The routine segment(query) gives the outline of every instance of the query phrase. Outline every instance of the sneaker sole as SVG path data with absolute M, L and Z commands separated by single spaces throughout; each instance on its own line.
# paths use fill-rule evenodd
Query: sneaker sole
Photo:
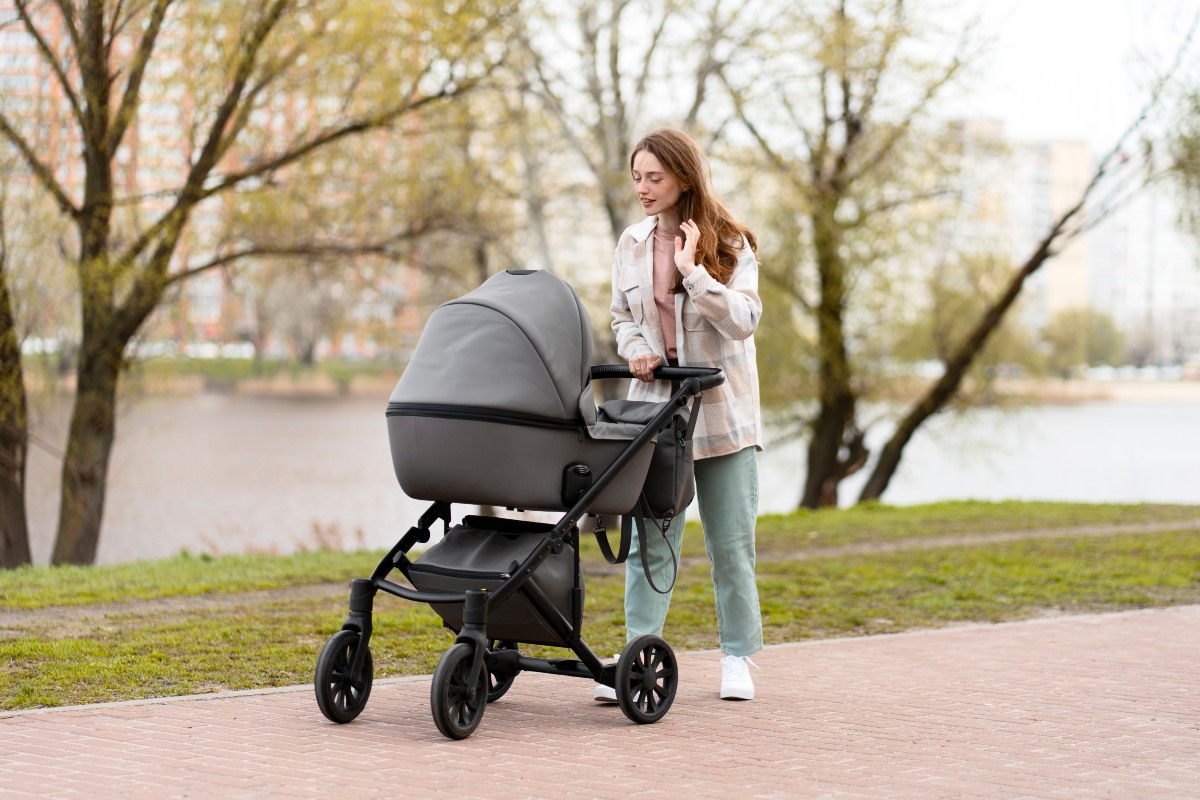
M 720 696 L 722 700 L 731 700 L 746 701 L 754 699 L 754 691 L 752 690 L 748 692 L 738 692 L 736 691 L 722 692 Z

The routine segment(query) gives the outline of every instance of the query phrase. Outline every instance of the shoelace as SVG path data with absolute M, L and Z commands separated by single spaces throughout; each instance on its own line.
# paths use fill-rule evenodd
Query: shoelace
M 756 670 L 760 667 L 748 656 L 746 657 L 736 657 L 725 661 L 725 665 L 727 670 L 731 671 L 736 678 L 748 677 L 749 671 L 746 665 L 753 666 Z

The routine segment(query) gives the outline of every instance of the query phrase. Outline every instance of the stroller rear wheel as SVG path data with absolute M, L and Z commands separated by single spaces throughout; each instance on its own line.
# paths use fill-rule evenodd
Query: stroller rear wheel
M 676 658 L 670 646 L 660 637 L 653 635 L 643 635 L 628 643 L 620 655 L 617 664 L 615 676 L 615 690 L 619 706 L 628 719 L 639 724 L 655 723 L 665 715 L 673 702 L 677 689 L 678 675 Z
M 316 664 L 314 684 L 318 706 L 326 718 L 336 723 L 348 723 L 357 717 L 364 708 L 370 694 L 373 680 L 373 664 L 368 644 L 360 673 L 356 675 L 350 675 L 354 655 L 361 637 L 357 631 L 342 630 L 332 636 L 323 647 Z
M 471 735 L 479 725 L 485 710 L 489 692 L 488 671 L 485 666 L 474 675 L 469 675 L 473 661 L 474 647 L 466 642 L 458 642 L 451 646 L 441 657 L 433 675 L 431 691 L 431 706 L 435 723 L 442 734 L 451 739 L 464 739 Z
M 488 687 L 487 702 L 491 703 L 503 697 L 511 687 L 516 678 L 516 674 L 507 675 L 494 672 L 488 670 Z M 489 649 L 493 651 L 500 650 L 518 650 L 518 645 L 513 641 L 503 641 L 489 640 Z

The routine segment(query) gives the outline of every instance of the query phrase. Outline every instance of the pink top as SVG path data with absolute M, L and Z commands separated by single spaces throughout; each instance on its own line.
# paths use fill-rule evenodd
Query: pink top
M 675 295 L 673 290 L 677 270 L 674 261 L 676 232 L 656 228 L 654 233 L 653 254 L 653 292 L 658 311 L 668 358 L 675 361 L 678 357 L 676 339 Z

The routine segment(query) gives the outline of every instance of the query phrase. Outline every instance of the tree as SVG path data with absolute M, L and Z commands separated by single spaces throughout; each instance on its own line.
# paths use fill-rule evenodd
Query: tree
M 485 79 L 505 55 L 497 31 L 511 10 L 505 2 L 463 4 L 454 9 L 371 0 L 258 0 L 252 3 L 158 0 L 129 4 L 115 0 L 85 0 L 44 4 L 14 0 L 15 20 L 31 40 L 66 111 L 66 121 L 77 150 L 61 150 L 58 164 L 46 159 L 35 122 L 0 111 L 0 135 L 14 147 L 39 184 L 78 230 L 78 249 L 72 260 L 79 286 L 82 327 L 75 402 L 68 433 L 59 522 L 53 555 L 54 563 L 92 563 L 99 539 L 110 455 L 116 429 L 116 398 L 127 346 L 175 283 L 230 262 L 228 253 L 180 264 L 175 256 L 189 226 L 217 214 L 221 199 L 263 183 L 286 182 L 291 168 L 336 143 L 388 127 L 442 101 L 461 95 Z M 179 112 L 170 136 L 178 156 L 173 174 L 163 170 L 156 186 L 129 185 L 124 164 L 141 130 L 153 117 L 147 95 L 153 93 L 156 105 L 173 102 Z M 81 177 L 79 186 L 62 179 L 68 160 Z
M 52 278 L 60 261 L 59 253 L 61 226 L 57 225 L 56 214 L 37 194 L 29 191 L 17 160 L 0 139 L 0 568 L 10 568 L 30 563 L 31 555 L 25 495 L 27 458 L 30 445 L 38 441 L 29 428 L 35 407 L 26 388 L 27 384 L 53 386 L 70 357 L 77 336 L 63 318 L 68 308 L 66 288 Z M 34 345 L 35 360 L 27 364 L 21 355 L 25 344 Z
M 584 163 L 594 181 L 614 244 L 626 227 L 635 221 L 628 165 L 630 151 L 647 124 L 672 124 L 696 134 L 703 144 L 711 147 L 725 126 L 721 123 L 702 126 L 702 112 L 708 104 L 712 87 L 721 71 L 769 25 L 756 11 L 758 4 L 710 0 L 685 6 L 670 0 L 583 0 L 572 8 L 573 19 L 545 8 L 529 17 L 530 31 L 522 37 L 528 74 L 523 78 L 526 86 L 556 121 L 572 152 Z
M 927 301 L 914 304 L 920 310 L 898 330 L 897 341 L 890 353 L 900 364 L 943 363 L 966 333 L 973 320 L 985 311 L 989 296 L 1013 267 L 1008 259 L 992 255 L 951 252 L 935 263 L 927 281 Z M 1002 324 L 972 363 L 970 379 L 954 398 L 955 402 L 965 407 L 991 401 L 995 396 L 995 380 L 1008 367 L 1038 368 L 1039 360 L 1026 325 L 1011 315 Z
M 953 55 L 931 58 L 930 23 L 904 0 L 832 0 L 815 11 L 810 3 L 776 30 L 802 29 L 809 33 L 805 48 L 778 43 L 775 57 L 750 74 L 722 74 L 742 123 L 788 191 L 795 193 L 805 217 L 791 251 L 812 257 L 785 259 L 764 270 L 764 277 L 793 292 L 795 304 L 813 317 L 818 396 L 811 424 L 807 471 L 801 503 L 809 508 L 837 504 L 839 483 L 862 468 L 873 467 L 858 501 L 879 499 L 899 464 L 905 447 L 922 424 L 958 396 L 1029 279 L 1056 253 L 1123 205 L 1148 179 L 1142 160 L 1130 152 L 1151 108 L 1156 107 L 1162 83 L 1153 91 L 1146 110 L 1099 165 L 1080 197 L 1052 220 L 1030 255 L 991 281 L 968 325 L 956 320 L 952 337 L 941 340 L 941 373 L 900 416 L 894 433 L 873 462 L 858 406 L 869 383 L 861 367 L 879 356 L 858 333 L 881 316 L 862 300 L 881 297 L 878 288 L 903 277 L 903 257 L 930 245 L 910 229 L 927 217 L 937 198 L 956 195 L 951 143 L 939 140 L 929 124 L 937 121 L 935 102 L 964 70 L 972 48 L 970 31 L 960 36 Z M 988 254 L 963 251 L 967 259 Z
M 1185 197 L 1191 202 L 1184 203 L 1181 213 L 1183 223 L 1195 236 L 1200 236 L 1200 184 L 1200 88 L 1191 88 L 1185 92 L 1179 103 L 1168 143 L 1171 162 L 1169 171 Z
M 1030 254 L 989 298 L 986 309 L 972 324 L 970 329 L 943 360 L 944 373 L 906 412 L 882 450 L 859 496 L 860 501 L 877 499 L 882 496 L 900 463 L 904 449 L 922 424 L 941 409 L 959 391 L 970 367 L 1016 303 L 1027 282 L 1056 254 L 1121 208 L 1149 184 L 1163 178 L 1163 167 L 1153 161 L 1153 145 L 1147 129 L 1151 117 L 1162 112 L 1161 103 L 1191 45 L 1200 17 L 1197 13 L 1176 53 L 1173 62 L 1154 84 L 1141 111 L 1113 146 L 1099 161 L 1089 181 L 1076 201 L 1057 216 Z M 1131 157 L 1130 150 L 1141 150 L 1144 158 Z
M 6 202 L 4 187 L 0 184 L 0 568 L 13 568 L 31 562 L 24 489 L 28 446 L 28 411 L 21 357 L 7 267 L 8 247 L 4 215 Z
M 1078 367 L 1103 365 L 1114 366 L 1123 362 L 1124 341 L 1111 315 L 1088 308 L 1078 308 L 1060 311 L 1049 320 L 1041 332 L 1041 337 L 1047 348 L 1047 367 L 1053 373 L 1068 379 Z
M 905 248 L 911 253 L 913 242 L 901 223 L 917 220 L 912 208 L 945 190 L 938 149 L 924 122 L 931 118 L 934 102 L 962 71 L 969 38 L 960 39 L 957 53 L 940 60 L 929 58 L 917 44 L 918 23 L 904 0 L 841 1 L 791 8 L 775 19 L 773 46 L 759 51 L 760 64 L 752 70 L 720 73 L 743 125 L 763 153 L 766 169 L 784 184 L 782 191 L 801 217 L 792 227 L 794 239 L 779 242 L 780 258 L 764 259 L 763 277 L 791 293 L 793 301 L 812 318 L 815 331 L 816 410 L 811 420 L 802 506 L 813 508 L 837 504 L 839 483 L 865 466 L 869 455 L 858 408 L 863 389 L 853 350 L 854 328 L 866 324 L 854 303 L 867 283 L 892 281 Z

